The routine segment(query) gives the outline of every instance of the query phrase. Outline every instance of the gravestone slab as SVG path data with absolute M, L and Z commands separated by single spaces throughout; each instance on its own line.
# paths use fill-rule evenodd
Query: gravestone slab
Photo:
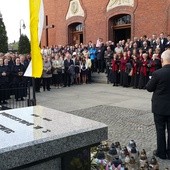
M 10 169 L 20 167 L 27 165 L 35 164 L 37 167 L 39 163 L 41 166 L 45 163 L 44 167 L 51 163 L 51 165 L 55 164 L 55 168 L 60 166 L 60 163 L 55 163 L 53 158 L 57 158 L 56 162 L 60 162 L 62 158 L 64 158 L 66 153 L 72 152 L 81 148 L 91 148 L 89 147 L 97 144 L 102 141 L 107 139 L 107 135 L 108 129 L 105 124 L 94 121 L 84 118 L 80 117 L 70 114 L 47 108 L 40 106 L 31 107 L 1 111 L 0 112 L 0 170 Z

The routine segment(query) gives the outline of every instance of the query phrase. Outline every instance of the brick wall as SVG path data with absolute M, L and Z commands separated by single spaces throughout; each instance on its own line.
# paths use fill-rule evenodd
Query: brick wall
M 75 22 L 80 22 L 84 24 L 83 32 L 84 34 L 84 43 L 86 43 L 91 39 L 94 43 L 98 37 L 102 37 L 105 41 L 109 39 L 109 29 L 111 29 L 108 23 L 110 18 L 116 15 L 124 13 L 130 14 L 132 18 L 131 30 L 131 39 L 135 36 L 140 37 L 145 34 L 149 37 L 153 34 L 152 33 L 160 34 L 160 32 L 164 32 L 166 34 L 170 34 L 170 0 L 135 0 L 135 7 L 118 7 L 106 13 L 106 8 L 109 0 L 80 0 L 82 7 L 85 12 L 85 17 L 73 17 L 67 20 L 65 19 L 69 6 L 69 0 L 44 0 L 45 8 L 45 14 L 48 15 L 48 20 L 49 25 L 55 25 L 54 29 L 48 29 L 49 35 L 49 46 L 57 44 L 68 44 L 68 25 Z M 41 45 L 46 45 L 46 35 L 44 29 Z
M 169 2 L 165 0 L 159 1 L 161 0 L 138 0 L 138 6 L 136 11 L 135 12 L 135 25 L 134 34 L 138 36 L 145 34 L 149 36 L 151 36 L 153 32 L 158 34 L 161 32 L 163 32 L 167 34 L 169 30 L 168 29 L 167 27 L 168 23 L 168 8 L 170 4 L 170 2 Z

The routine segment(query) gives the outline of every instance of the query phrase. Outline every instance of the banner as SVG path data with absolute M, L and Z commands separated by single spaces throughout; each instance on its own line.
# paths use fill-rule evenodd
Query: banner
M 42 74 L 43 66 L 43 62 L 42 57 L 41 50 L 39 46 L 42 34 L 44 22 L 44 9 L 43 0 L 30 0 L 30 27 L 31 45 L 31 62 L 30 62 L 28 67 L 24 75 L 24 76 L 31 77 L 40 78 Z

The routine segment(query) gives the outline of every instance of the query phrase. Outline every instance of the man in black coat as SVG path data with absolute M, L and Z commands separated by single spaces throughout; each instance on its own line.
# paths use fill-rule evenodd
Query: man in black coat
M 68 50 L 65 55 L 66 57 L 66 59 L 64 61 L 64 72 L 65 76 L 63 77 L 65 77 L 64 86 L 65 87 L 68 85 L 69 88 L 71 84 L 71 67 L 75 66 L 74 65 L 74 63 L 72 59 L 71 58 L 71 54 Z
M 163 31 L 160 35 L 160 44 L 161 54 L 164 50 L 165 52 L 166 45 L 168 41 L 167 38 L 165 38 Z
M 147 82 L 146 88 L 149 92 L 153 92 L 152 101 L 152 111 L 154 115 L 154 120 L 156 128 L 157 140 L 157 150 L 154 151 L 154 155 L 162 159 L 170 159 L 170 49 L 169 49 L 164 52 L 163 52 L 161 57 L 162 63 L 162 68 L 153 72 L 152 77 L 148 83 Z M 167 130 L 167 141 L 166 138 L 166 128 Z
M 4 62 L 2 58 L 0 58 L 0 104 L 3 103 L 3 104 L 7 104 L 7 101 L 5 100 L 9 99 L 9 90 L 8 86 L 9 80 L 9 72 L 10 72 L 8 67 L 4 66 L 4 65 L 3 61 Z
M 12 68 L 12 72 L 14 79 L 13 77 L 13 81 L 15 88 L 15 98 L 17 102 L 20 97 L 22 101 L 23 100 L 25 99 L 22 97 L 26 97 L 27 93 L 26 92 L 26 87 L 23 79 L 23 75 L 25 70 L 24 66 L 20 63 L 20 60 L 18 56 L 15 61 L 16 63 Z
M 106 48 L 104 45 L 104 43 L 101 43 L 99 47 L 97 49 L 97 65 L 98 73 L 103 72 L 104 72 L 104 55 Z

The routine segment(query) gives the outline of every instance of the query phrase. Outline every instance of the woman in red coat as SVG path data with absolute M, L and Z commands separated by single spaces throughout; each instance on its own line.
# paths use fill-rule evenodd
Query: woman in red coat
M 127 52 L 125 52 L 124 51 L 123 56 L 120 60 L 120 85 L 123 86 L 123 79 L 125 72 L 127 61 L 128 61 L 127 56 Z
M 141 64 L 140 72 L 139 85 L 139 89 L 146 89 L 146 87 L 145 87 L 149 79 L 148 72 L 148 63 L 149 65 L 148 57 L 147 53 L 144 53 L 143 56 L 143 60 Z
M 117 54 L 114 54 L 114 56 L 112 60 L 112 72 L 113 86 L 118 86 L 119 80 L 119 61 L 117 57 Z
M 141 62 L 136 55 L 133 56 L 132 67 L 132 74 L 131 81 L 131 85 L 134 89 L 138 88 L 139 80 L 140 70 Z

